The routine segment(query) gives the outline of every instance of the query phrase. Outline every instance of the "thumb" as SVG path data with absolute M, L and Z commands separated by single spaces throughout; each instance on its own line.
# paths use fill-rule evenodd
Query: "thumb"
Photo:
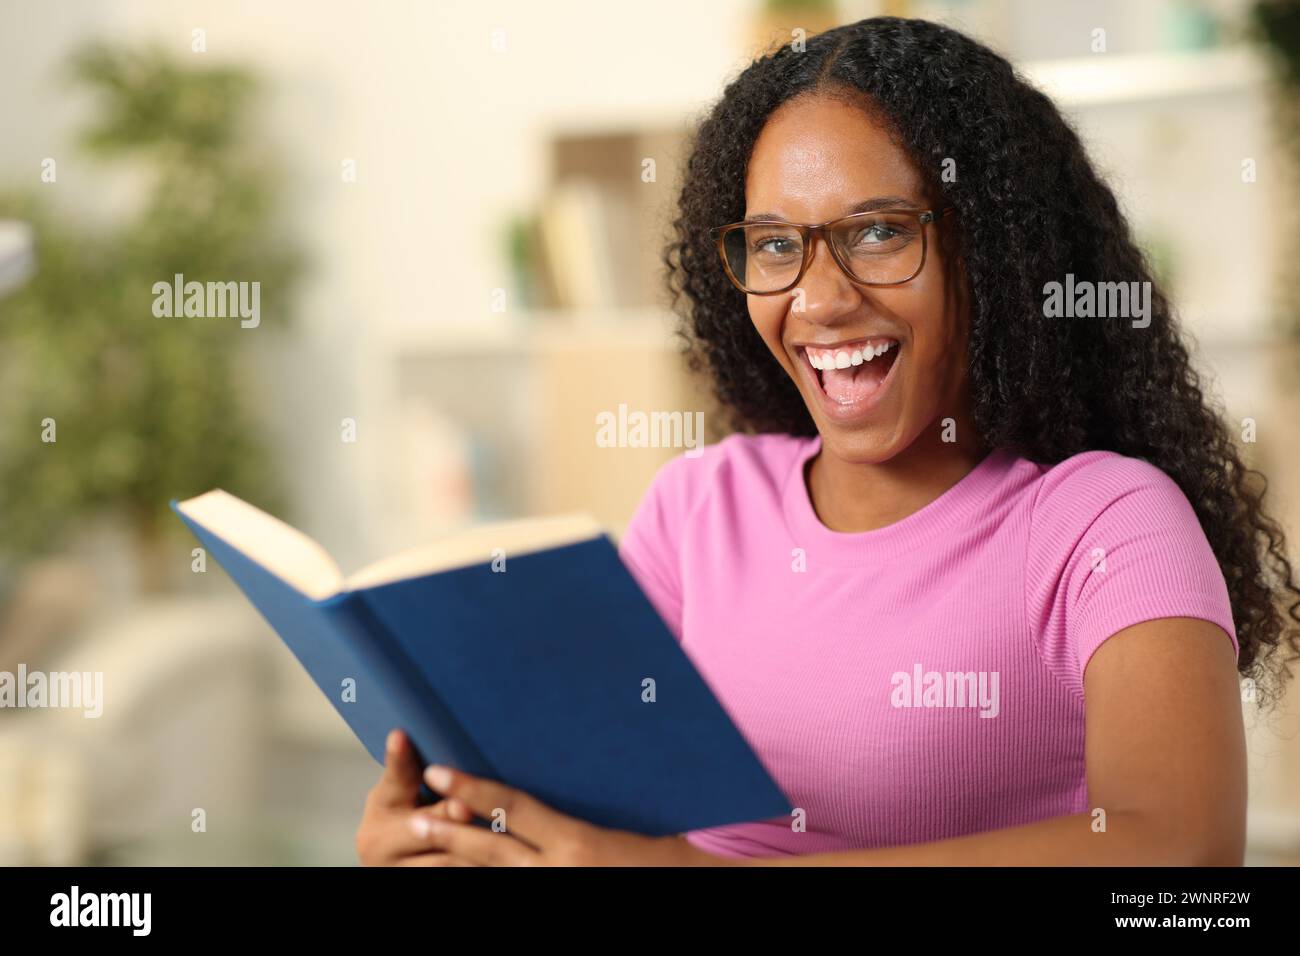
M 376 798 L 380 804 L 392 807 L 412 807 L 416 806 L 421 780 L 421 770 L 408 736 L 402 731 L 394 729 L 388 736 L 386 743 L 385 770 L 376 788 Z

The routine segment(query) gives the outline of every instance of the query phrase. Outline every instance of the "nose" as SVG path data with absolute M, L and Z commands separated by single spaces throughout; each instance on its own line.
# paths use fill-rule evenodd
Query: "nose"
M 832 326 L 850 317 L 858 310 L 864 299 L 864 290 L 850 280 L 835 260 L 832 251 L 823 236 L 812 237 L 812 259 L 799 284 L 791 293 L 793 300 L 791 309 L 809 322 L 822 325 Z M 800 289 L 803 293 L 801 312 L 797 296 Z

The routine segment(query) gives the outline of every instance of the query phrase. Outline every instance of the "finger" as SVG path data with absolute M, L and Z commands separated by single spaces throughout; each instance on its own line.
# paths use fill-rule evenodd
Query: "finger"
M 497 782 L 439 765 L 432 765 L 425 770 L 424 779 L 430 788 L 446 797 L 458 800 L 481 818 L 494 821 L 503 819 L 506 830 L 535 846 L 542 847 L 558 838 L 576 836 L 584 824 L 552 809 L 524 792 Z
M 437 808 L 442 808 L 446 818 L 456 822 L 469 823 L 473 821 L 475 815 L 463 802 L 455 798 L 445 798 L 433 806 Z
M 421 835 L 414 833 L 411 828 L 411 818 L 414 812 L 419 812 L 435 818 L 463 822 L 470 822 L 474 817 L 464 805 L 454 800 L 443 799 L 434 804 L 415 811 L 397 808 L 372 811 L 370 815 L 375 822 L 371 824 L 373 830 L 377 830 L 380 836 L 376 850 L 382 863 L 389 865 L 397 865 L 407 856 L 427 850 L 427 844 Z
M 437 804 L 410 811 L 405 810 L 388 812 L 377 821 L 382 857 L 391 865 L 399 864 L 402 859 L 412 856 L 426 854 L 433 848 L 427 838 L 428 826 L 416 819 L 445 821 L 453 825 L 458 821 L 450 815 L 449 801 L 443 800 Z
M 438 818 L 468 823 L 474 819 L 473 814 L 464 804 L 453 798 L 445 798 L 424 808 L 420 812 L 428 813 Z
M 386 741 L 385 770 L 372 793 L 373 798 L 380 806 L 397 807 L 414 807 L 417 801 L 421 776 L 419 763 L 409 740 L 403 731 L 396 729 L 390 732 Z
M 519 866 L 540 865 L 542 858 L 539 852 L 506 832 L 496 832 L 479 827 L 418 815 L 413 819 L 413 830 L 420 834 L 424 846 L 435 848 L 447 856 L 481 866 Z

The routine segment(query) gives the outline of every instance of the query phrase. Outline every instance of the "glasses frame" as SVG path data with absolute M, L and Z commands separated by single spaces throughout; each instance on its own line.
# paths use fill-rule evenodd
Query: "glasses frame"
M 926 225 L 936 222 L 956 208 L 950 204 L 937 209 L 920 210 L 897 207 L 853 214 L 815 225 L 794 223 L 775 219 L 745 221 L 714 227 L 710 231 L 727 276 L 736 288 L 748 295 L 777 295 L 786 293 L 797 287 L 802 280 L 812 260 L 814 247 L 811 237 L 818 236 L 825 243 L 838 267 L 854 284 L 867 287 L 884 287 L 900 285 L 910 281 L 920 274 L 926 262 L 928 249 Z M 891 282 L 866 282 L 857 278 L 843 260 L 835 244 L 829 238 L 831 229 L 849 221 L 879 216 L 886 213 L 911 215 L 918 219 L 922 242 L 922 255 L 916 269 L 906 278 Z M 793 281 L 779 289 L 762 292 L 751 291 L 734 275 L 727 259 L 724 244 L 726 236 L 733 231 L 754 225 L 773 225 L 793 228 L 800 234 L 804 248 L 803 260 Z

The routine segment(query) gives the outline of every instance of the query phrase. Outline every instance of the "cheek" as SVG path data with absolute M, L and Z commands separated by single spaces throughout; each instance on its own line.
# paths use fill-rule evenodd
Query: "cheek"
M 965 325 L 953 298 L 947 294 L 945 285 L 940 282 L 932 282 L 916 288 L 917 295 L 908 318 L 914 333 L 914 353 L 916 365 L 916 386 L 927 391 L 942 391 L 952 377 L 960 372 L 965 366 Z
M 777 358 L 784 362 L 784 349 L 781 343 L 782 326 L 785 313 L 784 302 L 778 297 L 749 296 L 748 307 L 751 322 L 770 350 L 776 354 Z

